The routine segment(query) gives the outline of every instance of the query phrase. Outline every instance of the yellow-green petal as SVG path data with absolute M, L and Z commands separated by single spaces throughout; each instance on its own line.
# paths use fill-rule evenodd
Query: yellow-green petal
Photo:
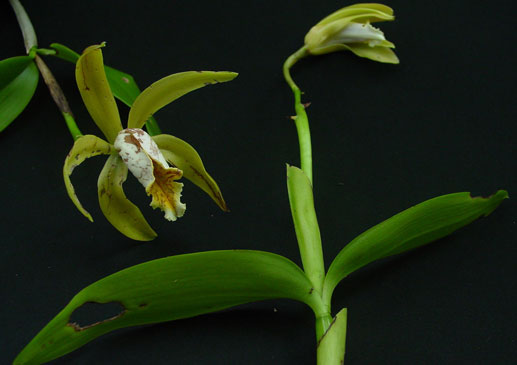
M 196 150 L 188 143 L 176 137 L 169 135 L 163 134 L 152 137 L 160 149 L 165 158 L 172 164 L 183 171 L 183 176 L 188 179 L 208 194 L 223 211 L 228 211 L 228 209 L 221 192 L 216 182 L 208 173 L 205 169 L 202 161 Z
M 122 186 L 127 177 L 128 170 L 126 166 L 118 155 L 111 155 L 107 161 L 98 179 L 98 196 L 101 209 L 108 221 L 118 230 L 123 234 L 132 239 L 142 241 L 149 241 L 155 238 L 157 235 L 147 222 L 138 207 L 129 201 L 125 195 Z
M 104 45 L 95 45 L 89 47 L 84 50 L 76 65 L 76 79 L 79 90 L 83 100 L 92 118 L 111 144 L 113 143 L 118 133 L 122 128 L 118 109 L 105 74 L 103 59 L 101 48 Z
M 71 182 L 70 177 L 75 167 L 79 165 L 87 158 L 103 154 L 111 154 L 114 150 L 112 145 L 101 139 L 93 135 L 85 135 L 77 139 L 67 156 L 63 168 L 63 175 L 66 189 L 70 198 L 79 211 L 92 222 L 94 222 L 89 212 L 86 211 L 78 200 L 75 190 Z
M 151 115 L 174 100 L 192 91 L 208 85 L 229 81 L 235 78 L 239 74 L 231 72 L 193 71 L 177 73 L 158 80 L 142 92 L 135 100 L 129 114 L 128 128 L 142 128 Z

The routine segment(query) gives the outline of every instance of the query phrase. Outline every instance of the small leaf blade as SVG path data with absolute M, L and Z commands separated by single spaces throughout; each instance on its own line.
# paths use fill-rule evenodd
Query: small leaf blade
M 301 257 L 304 269 L 317 291 L 321 294 L 323 282 L 325 277 L 321 238 L 319 227 L 315 210 L 313 196 L 312 185 L 309 179 L 302 169 L 292 166 L 287 166 L 287 181 L 288 193 L 292 216 Z
M 277 298 L 287 298 L 304 302 L 313 308 L 322 302 L 311 292 L 311 284 L 300 268 L 287 258 L 267 252 L 244 250 L 232 250 L 230 251 L 213 251 L 174 256 L 155 260 L 128 268 L 98 281 L 79 292 L 71 301 L 23 350 L 14 361 L 14 364 L 38 364 L 49 361 L 72 351 L 101 335 L 119 328 L 191 317 L 254 301 Z M 87 327 L 80 327 L 69 323 L 69 319 L 74 310 L 87 302 L 107 303 L 118 302 L 126 309 L 121 315 Z
M 57 43 L 53 43 L 49 46 L 57 52 L 54 56 L 55 56 L 64 60 L 75 64 L 81 56 L 76 52 L 69 48 L 61 44 Z
M 0 132 L 4 130 L 25 108 L 32 98 L 38 84 L 39 74 L 38 70 L 32 58 L 28 56 L 19 56 L 10 58 L 0 61 Z
M 433 198 L 408 209 L 369 229 L 357 237 L 341 250 L 329 268 L 324 285 L 324 299 L 329 302 L 335 286 L 347 275 L 373 261 L 404 252 L 426 244 L 443 237 L 481 217 L 490 214 L 504 199 L 508 198 L 508 193 L 502 189 L 495 194 L 487 198 L 478 197 L 472 198 L 468 192 L 450 194 Z

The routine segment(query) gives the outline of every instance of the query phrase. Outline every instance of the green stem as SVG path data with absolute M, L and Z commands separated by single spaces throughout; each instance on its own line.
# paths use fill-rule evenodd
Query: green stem
M 58 107 L 62 114 L 64 118 L 68 128 L 75 142 L 82 134 L 78 127 L 76 123 L 72 112 L 70 108 L 66 98 L 62 90 L 57 81 L 50 70 L 41 58 L 36 53 L 35 58 L 36 64 L 47 86 L 54 101 Z
M 82 135 L 76 123 L 66 98 L 60 86 L 50 70 L 38 54 L 46 55 L 51 54 L 55 54 L 55 50 L 43 49 L 37 49 L 37 39 L 34 28 L 26 11 L 18 0 L 9 0 L 14 11 L 22 33 L 27 54 L 33 55 L 36 64 L 47 86 L 54 101 L 60 110 L 63 116 L 74 141 Z
M 308 118 L 305 110 L 305 106 L 301 102 L 301 91 L 292 78 L 290 74 L 290 68 L 299 60 L 307 55 L 307 48 L 304 46 L 287 58 L 283 66 L 283 70 L 284 78 L 291 88 L 294 94 L 296 115 L 293 119 L 297 128 L 300 150 L 300 156 L 301 168 L 308 177 L 311 183 L 313 183 L 312 172 L 312 154 L 311 139 Z
M 27 54 L 28 54 L 33 47 L 37 47 L 37 38 L 35 33 L 34 28 L 25 10 L 21 4 L 18 0 L 9 0 L 10 3 L 14 11 L 22 33 Z
M 318 341 L 321 340 L 321 339 L 328 329 L 329 327 L 332 322 L 332 318 L 329 312 L 327 312 L 316 316 L 316 336 Z
M 300 243 L 308 242 L 309 249 L 300 250 L 306 273 L 309 278 L 319 277 L 317 274 L 325 275 L 320 235 L 317 221 L 314 209 L 313 196 L 312 155 L 311 138 L 308 117 L 305 109 L 305 105 L 301 103 L 301 91 L 292 78 L 290 74 L 290 68 L 300 60 L 308 55 L 307 47 L 304 46 L 287 58 L 283 66 L 283 71 L 284 77 L 294 94 L 296 115 L 293 119 L 296 125 L 299 142 L 301 167 L 303 172 L 307 177 L 310 183 L 307 189 L 303 189 L 304 185 L 299 181 L 292 181 L 288 183 L 292 213 L 295 223 L 295 228 L 297 228 L 297 237 L 300 247 Z M 316 313 L 316 335 L 319 342 L 332 324 L 332 318 L 330 314 L 329 306 L 323 303 L 323 307 Z M 308 206 L 304 206 L 298 214 L 295 208 L 303 204 L 293 204 L 293 202 L 303 202 Z M 315 286 L 317 295 L 321 296 L 321 285 L 312 284 Z M 304 232 L 302 228 L 308 229 L 307 222 L 311 222 L 309 232 Z M 304 256 L 304 251 L 311 253 Z M 305 265 L 308 261 L 312 265 Z M 293 184 L 292 188 L 289 184 Z M 321 259 L 317 258 L 321 255 Z M 316 251 L 318 255 L 314 254 Z

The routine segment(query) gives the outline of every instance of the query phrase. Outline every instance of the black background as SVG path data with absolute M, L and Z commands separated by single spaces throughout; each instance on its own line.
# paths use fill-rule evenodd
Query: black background
M 62 178 L 62 163 L 73 142 L 42 81 L 24 113 L 0 135 L 0 206 L 1 258 L 0 363 L 9 363 L 30 340 L 81 288 L 120 269 L 163 256 L 216 249 L 256 249 L 279 253 L 300 264 L 288 203 L 285 179 L 285 163 L 299 165 L 296 131 L 288 116 L 293 114 L 292 95 L 281 75 L 283 59 L 300 47 L 307 30 L 324 16 L 350 3 L 341 1 L 144 1 L 28 1 L 23 2 L 34 24 L 41 48 L 58 41 L 78 51 L 105 40 L 105 63 L 132 74 L 142 88 L 171 73 L 190 70 L 231 70 L 241 73 L 235 81 L 202 89 L 184 97 L 155 114 L 164 132 L 183 138 L 197 148 L 208 170 L 219 183 L 232 213 L 223 213 L 202 191 L 186 181 L 183 196 L 188 208 L 185 216 L 174 224 L 163 220 L 162 213 L 147 207 L 149 199 L 131 176 L 125 185 L 128 195 L 141 209 L 160 236 L 151 243 L 129 241 L 108 224 L 97 206 L 96 180 L 105 158 L 88 159 L 71 177 L 80 199 L 96 220 L 92 225 L 76 210 L 66 194 Z M 293 77 L 305 93 L 313 137 L 315 198 L 327 266 L 346 243 L 373 225 L 410 206 L 437 195 L 460 191 L 486 196 L 503 187 L 515 195 L 516 71 L 515 2 L 419 1 L 389 1 L 398 16 L 395 22 L 378 24 L 396 46 L 401 65 L 376 64 L 344 52 L 308 59 L 293 67 Z M 348 277 L 334 292 L 333 313 L 346 306 L 349 310 L 346 364 L 513 364 L 517 362 L 516 295 L 516 205 L 511 198 L 492 214 L 449 237 L 411 253 L 373 264 Z M 300 303 L 279 300 L 256 303 L 201 317 L 111 333 L 54 362 L 58 364 L 315 364 L 314 322 L 310 310 Z M 100 134 L 87 113 L 75 85 L 73 65 L 49 57 L 46 61 L 63 87 L 83 133 Z M 1 59 L 24 54 L 23 40 L 8 2 L 0 4 Z M 120 106 L 124 120 L 129 109 Z

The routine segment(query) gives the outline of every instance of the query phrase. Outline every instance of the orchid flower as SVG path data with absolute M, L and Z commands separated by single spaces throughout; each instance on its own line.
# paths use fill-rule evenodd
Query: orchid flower
M 83 100 L 91 116 L 106 138 L 105 140 L 93 135 L 85 135 L 78 138 L 66 158 L 63 170 L 65 184 L 69 196 L 79 211 L 91 221 L 92 217 L 83 207 L 79 201 L 70 180 L 71 172 L 87 158 L 102 154 L 109 156 L 100 174 L 98 181 L 98 196 L 101 209 L 108 221 L 123 234 L 132 239 L 145 241 L 154 239 L 157 235 L 147 222 L 138 207 L 126 198 L 122 186 L 127 177 L 128 168 L 144 187 L 147 194 L 152 196 L 151 206 L 162 210 L 165 214 L 165 218 L 172 221 L 183 215 L 186 207 L 180 200 L 183 184 L 176 181 L 184 176 L 206 192 L 223 211 L 227 211 L 227 207 L 217 184 L 207 172 L 196 150 L 187 143 L 176 137 L 164 134 L 151 137 L 142 128 L 152 114 L 174 100 L 189 92 L 210 84 L 229 81 L 236 77 L 237 73 L 204 71 L 184 72 L 170 75 L 152 84 L 137 97 L 130 109 L 127 128 L 123 130 L 117 106 L 107 80 L 103 66 L 102 45 L 89 46 L 77 61 L 76 72 L 76 79 Z
M 386 40 L 382 31 L 372 26 L 371 23 L 383 21 L 389 21 L 394 20 L 393 11 L 390 7 L 379 4 L 357 4 L 345 7 L 331 14 L 312 27 L 305 37 L 305 43 L 310 54 L 318 55 L 343 50 L 349 50 L 358 56 L 380 62 L 396 64 L 400 62 L 391 48 L 395 48 L 394 44 Z

